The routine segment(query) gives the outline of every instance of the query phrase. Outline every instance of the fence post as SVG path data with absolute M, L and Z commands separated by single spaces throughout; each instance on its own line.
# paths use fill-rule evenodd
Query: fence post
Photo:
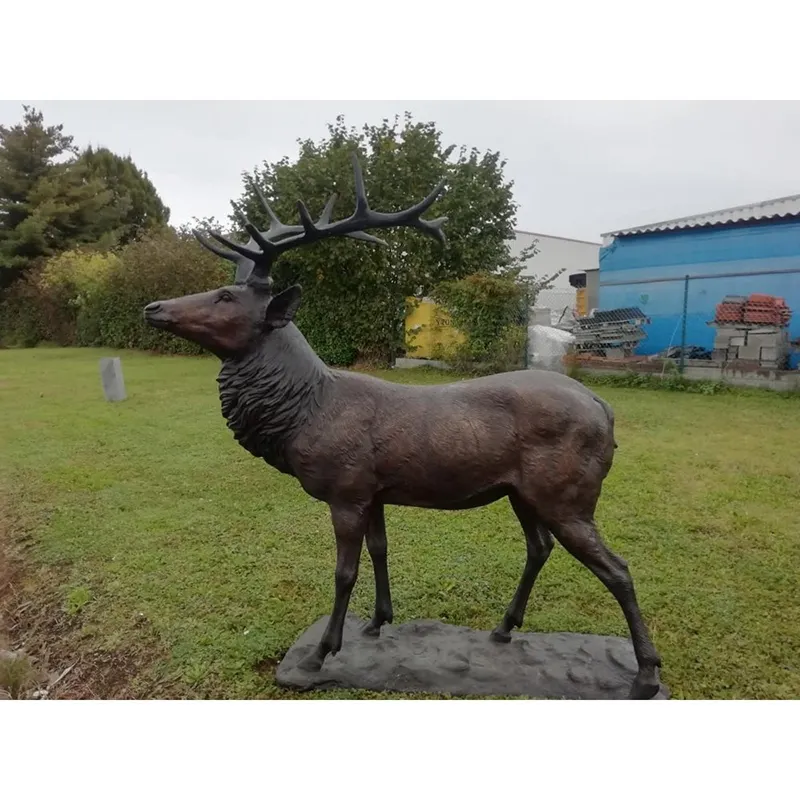
M 684 289 L 683 300 L 682 321 L 681 346 L 679 364 L 679 374 L 683 375 L 685 368 L 686 329 L 687 325 L 688 291 L 690 276 L 686 275 L 684 279 Z

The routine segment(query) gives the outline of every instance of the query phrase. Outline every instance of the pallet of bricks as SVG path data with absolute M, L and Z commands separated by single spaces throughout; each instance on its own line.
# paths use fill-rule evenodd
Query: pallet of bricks
M 715 319 L 711 324 L 717 328 L 712 359 L 719 362 L 743 361 L 756 362 L 763 368 L 786 369 L 790 348 L 788 329 L 791 313 L 783 298 L 761 294 L 753 294 L 748 297 L 728 296 L 716 307 Z

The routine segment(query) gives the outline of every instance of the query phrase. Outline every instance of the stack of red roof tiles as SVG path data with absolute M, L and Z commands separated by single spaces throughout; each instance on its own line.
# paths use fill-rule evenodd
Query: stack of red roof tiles
M 784 327 L 788 325 L 791 318 L 791 311 L 783 298 L 764 294 L 752 294 L 748 297 L 727 296 L 717 305 L 716 310 L 715 322 L 719 324 L 741 323 Z

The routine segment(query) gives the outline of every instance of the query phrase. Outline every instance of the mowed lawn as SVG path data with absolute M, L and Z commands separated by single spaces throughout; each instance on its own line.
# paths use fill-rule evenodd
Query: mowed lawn
M 103 400 L 98 371 L 99 350 L 0 350 L 0 497 L 8 535 L 27 541 L 26 557 L 41 577 L 28 579 L 28 614 L 47 593 L 56 591 L 75 653 L 151 652 L 132 684 L 160 686 L 160 696 L 288 697 L 274 682 L 274 664 L 308 625 L 330 610 L 333 594 L 334 543 L 326 506 L 307 497 L 294 480 L 267 467 L 237 445 L 219 413 L 215 359 L 121 354 L 129 400 L 115 405 Z M 616 408 L 619 449 L 601 501 L 598 518 L 605 540 L 630 564 L 640 602 L 664 662 L 662 677 L 677 698 L 800 698 L 800 401 L 762 393 L 715 395 L 605 388 L 598 390 Z M 453 513 L 388 507 L 389 561 L 396 621 L 433 617 L 486 630 L 497 624 L 516 587 L 524 562 L 524 539 L 506 500 L 483 509 Z M 591 632 L 628 635 L 622 613 L 610 595 L 587 570 L 557 547 L 535 587 L 525 624 L 526 630 Z M 366 552 L 350 610 L 367 617 L 374 597 L 371 568 Z M 430 382 L 447 379 L 434 373 L 399 372 L 383 377 Z M 338 692 L 335 697 L 359 697 L 360 693 Z

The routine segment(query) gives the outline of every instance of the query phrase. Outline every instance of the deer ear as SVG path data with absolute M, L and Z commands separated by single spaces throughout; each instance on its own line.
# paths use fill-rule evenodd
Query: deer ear
M 275 329 L 284 327 L 291 322 L 300 304 L 302 292 L 300 285 L 294 285 L 272 298 L 266 309 L 264 322 L 266 327 Z

